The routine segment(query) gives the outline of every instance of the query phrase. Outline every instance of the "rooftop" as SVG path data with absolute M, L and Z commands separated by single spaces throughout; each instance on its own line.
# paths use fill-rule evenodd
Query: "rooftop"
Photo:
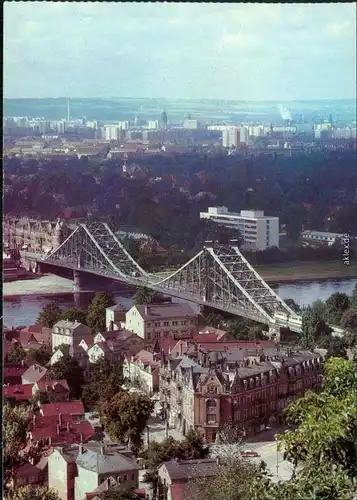
M 51 403 L 41 404 L 40 411 L 43 416 L 53 416 L 61 414 L 64 415 L 84 415 L 85 411 L 84 412 L 84 407 L 82 401 L 70 401 L 72 402 Z
M 201 476 L 212 476 L 216 474 L 219 466 L 216 459 L 198 459 L 196 460 L 187 460 L 183 461 L 179 460 L 173 460 L 165 462 L 160 465 L 159 470 L 163 467 L 165 467 L 172 481 L 173 480 L 180 480 L 189 479 Z
M 161 318 L 165 319 L 183 317 L 197 317 L 197 313 L 193 310 L 191 306 L 185 303 L 165 303 L 163 304 L 137 305 L 135 306 L 139 313 L 141 317 L 145 320 L 153 320 Z
M 4 397 L 11 398 L 13 398 L 19 401 L 26 401 L 31 399 L 32 398 L 32 394 L 33 384 L 19 384 L 17 385 L 12 385 L 3 387 L 3 393 Z
M 83 453 L 79 453 L 76 460 L 77 465 L 85 469 L 102 474 L 106 474 L 129 470 L 138 469 L 136 461 L 122 454 L 110 447 L 103 447 L 102 451 L 94 451 L 88 448 L 83 450 Z
M 22 378 L 23 382 L 25 380 L 30 382 L 31 383 L 35 383 L 41 380 L 47 374 L 48 370 L 44 367 L 41 366 L 37 364 L 34 364 L 31 366 L 23 373 Z

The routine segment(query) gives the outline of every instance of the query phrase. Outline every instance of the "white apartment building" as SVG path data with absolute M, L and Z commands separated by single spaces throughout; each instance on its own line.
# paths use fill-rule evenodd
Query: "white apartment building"
M 226 148 L 237 148 L 240 143 L 240 131 L 238 127 L 229 127 L 222 131 L 222 146 Z
M 149 120 L 147 123 L 147 128 L 151 130 L 157 130 L 159 127 L 159 121 L 157 120 Z
M 117 125 L 108 125 L 104 127 L 104 139 L 108 141 L 114 140 L 112 141 L 120 140 L 121 134 L 121 128 Z
M 279 218 L 265 216 L 263 211 L 243 210 L 239 213 L 229 212 L 227 207 L 209 207 L 207 212 L 200 212 L 200 219 L 208 219 L 218 224 L 228 227 L 238 229 L 242 236 L 244 241 L 243 248 L 249 250 L 264 250 L 270 247 L 279 247 Z

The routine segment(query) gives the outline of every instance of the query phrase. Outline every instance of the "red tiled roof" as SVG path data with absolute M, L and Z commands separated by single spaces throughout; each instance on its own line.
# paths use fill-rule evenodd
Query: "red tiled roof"
M 165 339 L 159 340 L 158 344 L 161 352 L 163 350 L 165 354 L 169 354 L 167 353 L 172 350 L 178 344 L 179 340 L 171 338 L 167 338 Z
M 33 384 L 20 384 L 16 385 L 12 385 L 3 387 L 3 391 L 4 397 L 13 398 L 19 401 L 26 401 L 31 399 L 32 397 L 32 392 Z
M 47 345 L 51 345 L 51 341 L 52 331 L 50 328 L 42 327 L 42 325 L 38 323 L 34 324 L 21 330 L 20 335 L 20 342 L 23 346 L 27 345 L 30 341 L 34 341 L 43 344 Z
M 53 390 L 59 389 L 61 390 L 65 390 L 69 391 L 69 387 L 67 381 L 65 380 L 41 380 L 36 384 L 39 391 L 41 392 L 45 392 L 50 388 Z
M 251 349 L 249 350 L 269 348 L 275 347 L 275 343 L 269 340 L 251 341 L 246 341 L 237 341 L 215 342 L 197 342 L 201 348 L 209 350 L 220 350 L 224 351 L 226 349 L 238 348 L 243 349 Z
M 11 364 L 5 364 L 4 369 L 4 379 L 9 378 L 19 377 L 21 380 L 22 375 L 26 372 L 27 368 L 26 366 L 15 365 Z
M 184 500 L 185 498 L 186 489 L 187 487 L 185 483 L 174 483 L 170 485 L 171 496 L 171 500 Z
M 195 342 L 199 343 L 204 342 L 218 342 L 218 339 L 216 334 L 214 333 L 204 333 L 202 334 L 198 334 L 193 336 L 192 341 Z
M 43 418 L 39 417 L 39 421 L 36 420 L 35 425 L 30 431 L 31 437 L 34 440 L 47 439 L 51 438 L 52 444 L 53 446 L 64 443 L 71 444 L 85 442 L 92 438 L 95 434 L 95 430 L 88 420 L 76 422 L 71 416 L 66 416 L 62 418 L 62 424 L 58 425 L 58 419 L 48 418 L 47 417 Z
M 30 463 L 26 463 L 16 469 L 16 476 L 20 476 L 24 477 L 34 475 L 38 475 L 42 473 L 42 470 L 35 466 Z
M 111 350 L 107 342 L 98 342 L 94 345 L 97 345 L 104 353 L 107 352 L 111 352 Z
M 58 416 L 59 414 L 66 415 L 84 415 L 85 411 L 84 412 L 84 407 L 82 401 L 70 401 L 72 402 L 51 403 L 41 404 L 40 409 L 41 414 L 46 417 L 47 416 Z

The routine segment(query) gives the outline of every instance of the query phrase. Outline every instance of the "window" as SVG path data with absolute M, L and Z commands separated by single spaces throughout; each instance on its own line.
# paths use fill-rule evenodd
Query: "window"
M 131 475 L 131 479 L 132 481 L 135 480 L 135 474 L 132 473 Z
M 169 326 L 169 322 L 167 321 L 166 320 L 163 324 L 163 326 L 167 326 L 165 327 Z
M 154 325 L 156 327 L 160 327 L 161 323 L 159 322 L 155 322 Z
M 124 474 L 124 479 L 125 483 L 127 480 L 127 476 L 128 475 Z
M 145 325 L 148 327 L 151 327 L 152 326 L 151 322 L 149 322 Z
M 178 326 L 178 321 L 173 321 L 172 324 L 174 326 Z
M 181 321 L 181 325 L 186 325 L 187 323 L 187 321 Z

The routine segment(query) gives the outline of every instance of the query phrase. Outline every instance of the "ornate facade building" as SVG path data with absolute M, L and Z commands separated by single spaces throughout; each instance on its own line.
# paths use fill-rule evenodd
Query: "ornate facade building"
M 191 427 L 198 429 L 207 443 L 215 442 L 218 432 L 224 424 L 232 421 L 243 429 L 247 436 L 263 430 L 268 426 L 275 427 L 283 423 L 283 410 L 290 402 L 303 395 L 307 390 L 318 388 L 321 382 L 324 353 L 305 351 L 294 352 L 277 348 L 255 349 L 226 348 L 218 354 L 216 350 L 211 352 L 206 348 L 202 350 L 199 345 L 188 345 L 185 353 L 173 352 L 161 362 L 160 383 L 160 398 L 169 423 L 184 433 Z
M 33 253 L 47 253 L 56 249 L 71 233 L 76 226 L 72 224 L 65 224 L 62 220 L 52 221 L 43 221 L 26 218 L 15 218 L 5 217 L 3 221 L 3 240 L 4 246 L 11 248 L 15 248 L 19 250 L 27 250 Z

